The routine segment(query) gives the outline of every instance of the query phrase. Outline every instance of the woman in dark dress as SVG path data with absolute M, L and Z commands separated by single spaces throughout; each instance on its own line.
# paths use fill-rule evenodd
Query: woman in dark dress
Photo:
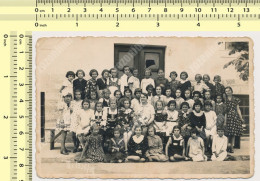
M 98 79 L 97 80 L 97 88 L 99 96 L 100 97 L 102 97 L 102 90 L 106 89 L 108 84 L 109 72 L 109 70 L 105 69 L 104 71 L 103 69 L 101 76 L 102 74 L 102 77 Z
M 146 137 L 140 133 L 142 133 L 142 129 L 141 126 L 136 125 L 134 129 L 135 131 L 135 135 L 132 136 L 129 141 L 128 146 L 128 155 L 127 160 L 131 161 L 140 162 L 144 162 L 146 159 L 146 152 L 148 149 L 148 142 L 147 137 Z
M 85 91 L 87 83 L 88 82 L 84 79 L 85 75 L 85 72 L 82 70 L 77 70 L 76 75 L 78 78 L 77 80 L 76 78 L 73 82 L 73 92 L 75 96 L 75 93 L 76 90 L 80 90 L 81 92 L 81 98 L 84 99 L 85 97 Z M 74 95 L 74 99 L 75 97 Z
M 226 135 L 228 136 L 229 142 L 229 146 L 228 144 L 229 150 L 229 152 L 232 153 L 234 152 L 233 149 L 234 144 L 235 140 L 235 136 L 241 136 L 243 130 L 242 125 L 244 122 L 239 106 L 240 100 L 237 98 L 233 96 L 233 91 L 231 87 L 227 87 L 225 88 L 226 100 L 226 108 L 227 112 L 226 129 Z
M 185 98 L 185 91 L 188 90 L 186 89 L 191 90 L 191 83 L 188 79 L 187 81 L 188 76 L 187 72 L 183 71 L 185 72 L 181 72 L 180 77 L 181 81 L 180 82 L 181 96 L 184 100 Z

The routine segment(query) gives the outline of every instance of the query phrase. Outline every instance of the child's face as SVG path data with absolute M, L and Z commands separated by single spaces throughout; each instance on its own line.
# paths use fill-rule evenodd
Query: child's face
M 190 91 L 185 91 L 185 95 L 186 99 L 189 99 L 190 97 Z
M 148 135 L 150 136 L 154 136 L 155 135 L 154 130 L 155 129 L 151 128 L 148 130 Z
M 221 96 L 217 96 L 216 101 L 217 103 L 221 103 L 222 101 L 222 100 Z
M 109 98 L 111 93 L 109 92 L 105 92 L 104 95 L 104 96 L 107 100 Z
M 187 112 L 189 108 L 188 107 L 187 105 L 183 105 L 182 107 L 182 111 L 185 112 Z
M 209 92 L 205 92 L 205 99 L 209 100 L 211 96 Z
M 166 96 L 169 97 L 171 96 L 171 91 L 172 90 L 168 89 L 166 91 Z
M 182 80 L 186 80 L 187 78 L 185 74 L 181 74 L 180 77 Z
M 179 136 L 180 134 L 180 130 L 178 129 L 174 129 L 173 133 L 174 133 L 175 136 Z
M 153 88 L 150 88 L 147 90 L 150 95 L 153 91 Z
M 81 72 L 78 72 L 78 78 L 81 79 L 85 76 L 84 75 L 83 72 L 79 71 Z
M 69 96 L 65 96 L 64 98 L 64 102 L 68 104 L 69 103 L 71 102 L 72 98 Z
M 158 77 L 162 77 L 160 78 L 164 77 L 164 71 L 163 70 L 159 70 L 158 73 Z
M 120 99 L 121 97 L 121 93 L 120 92 L 116 92 L 115 96 L 117 98 L 115 99 Z
M 221 137 L 224 135 L 224 130 L 218 130 L 217 132 L 220 138 Z
M 96 135 L 99 133 L 99 129 L 98 128 L 94 128 L 93 130 L 93 134 Z
M 178 90 L 176 92 L 176 96 L 178 99 L 181 95 L 181 92 L 182 91 Z
M 216 77 L 213 81 L 216 83 L 219 83 L 221 81 L 217 78 Z
M 124 101 L 124 106 L 126 109 L 130 107 L 130 105 L 129 101 Z
M 226 90 L 225 88 L 225 92 L 227 96 L 231 96 L 232 94 L 232 93 L 231 89 L 227 88 Z
M 111 73 L 112 77 L 116 77 L 117 75 L 117 70 L 112 70 Z
M 99 112 L 103 111 L 101 110 L 103 109 L 101 104 L 98 104 L 96 107 L 97 111 Z
M 97 78 L 97 72 L 93 72 L 92 74 L 92 78 L 95 79 Z
M 150 77 L 151 72 L 147 70 L 145 72 L 145 77 L 148 78 Z
M 81 98 L 81 93 L 79 92 L 75 92 L 75 96 L 76 100 L 80 100 Z
M 90 106 L 88 102 L 84 102 L 82 106 L 84 110 L 90 109 L 89 108 Z
M 176 107 L 176 105 L 174 104 L 170 104 L 169 109 L 170 111 L 174 111 Z
M 157 105 L 157 110 L 162 110 L 163 108 L 162 102 L 158 102 Z
M 209 77 L 207 76 L 203 76 L 203 80 L 205 83 L 209 82 Z
M 195 100 L 199 100 L 199 95 L 198 94 L 194 94 L 193 100 L 194 99 Z
M 193 139 L 196 139 L 197 137 L 196 133 L 192 133 L 191 135 Z
M 147 97 L 145 95 L 141 94 L 140 100 L 142 103 L 146 103 L 147 101 Z
M 195 78 L 196 83 L 197 82 L 200 82 L 201 80 L 200 76 L 196 75 Z
M 74 77 L 73 75 L 68 75 L 68 80 L 71 81 L 75 78 Z
M 116 101 L 112 101 L 110 102 L 110 106 L 113 110 L 114 109 L 117 107 Z
M 171 80 L 175 80 L 176 79 L 176 75 L 175 74 L 171 74 L 171 78 L 170 76 Z
M 157 95 L 161 95 L 162 94 L 162 90 L 161 87 L 156 87 L 156 93 Z
M 118 131 L 114 131 L 114 136 L 115 138 L 119 138 L 120 136 L 120 132 Z
M 128 67 L 127 66 L 124 70 L 124 72 L 126 75 L 130 75 L 130 68 Z
M 133 76 L 136 77 L 138 77 L 138 70 L 134 70 L 133 72 Z
M 205 109 L 208 113 L 211 109 L 211 106 L 210 105 L 206 105 L 205 108 Z
M 196 112 L 200 112 L 201 108 L 201 106 L 199 105 L 195 105 L 195 110 Z
M 126 97 L 131 97 L 131 93 L 128 91 L 126 91 L 125 94 Z
M 139 99 L 140 99 L 141 95 L 141 92 L 136 92 L 136 98 Z
M 135 130 L 135 134 L 138 136 L 140 136 L 142 131 L 140 127 L 137 127 Z
M 91 93 L 90 95 L 91 99 L 96 99 L 97 97 L 96 93 Z
M 103 77 L 105 79 L 107 79 L 109 76 L 109 72 L 104 72 Z

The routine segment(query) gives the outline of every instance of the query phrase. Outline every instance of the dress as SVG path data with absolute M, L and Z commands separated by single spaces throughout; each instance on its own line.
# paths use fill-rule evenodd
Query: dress
M 166 126 L 167 124 L 166 132 L 166 136 L 170 136 L 170 135 L 172 132 L 174 126 L 178 125 L 178 121 L 177 123 L 178 117 L 178 112 L 177 110 L 171 111 L 170 112 L 167 108 L 167 121 Z
M 223 97 L 224 92 L 225 94 L 225 89 L 224 85 L 220 84 L 221 83 L 216 83 L 215 86 L 215 94 L 217 95 L 221 95 Z
M 181 105 L 184 101 L 185 100 L 181 97 L 175 99 L 176 103 L 176 109 L 179 110 L 180 110 Z
M 162 113 L 162 111 L 158 112 L 160 111 L 155 111 L 155 115 L 154 122 L 156 130 L 156 132 L 165 132 L 166 130 L 165 126 L 164 125 L 165 122 L 167 118 L 167 115 Z
M 216 103 L 216 109 L 215 107 L 217 118 L 217 127 L 221 126 L 219 127 L 222 127 L 224 124 L 225 120 L 226 108 L 226 104 L 221 102 L 222 103 Z
M 139 156 L 141 158 L 145 158 L 146 156 L 146 152 L 148 149 L 148 141 L 147 137 L 146 137 L 142 135 L 141 135 L 138 137 L 135 135 L 131 137 L 128 144 L 129 154 L 129 156 Z M 140 153 L 136 153 L 137 150 L 138 152 L 138 150 L 142 152 Z
M 79 124 L 76 130 L 77 135 L 82 134 L 88 134 L 90 129 L 91 118 L 93 117 L 94 113 L 95 112 L 91 109 L 86 110 L 80 109 L 82 110 L 78 111 L 78 116 Z
M 212 154 L 213 152 L 212 158 L 211 156 L 212 161 L 222 161 L 226 158 L 227 154 L 227 145 L 228 141 L 227 137 L 223 135 L 222 137 L 219 137 L 219 135 L 215 135 L 213 138 L 212 149 Z M 218 154 L 219 154 L 217 158 L 214 153 L 214 152 Z M 221 153 L 219 152 L 222 151 Z
M 155 84 L 154 79 L 150 78 L 146 79 L 145 77 L 143 80 L 142 78 L 141 84 L 141 88 L 143 93 L 147 93 L 146 87 L 150 84 L 153 85 L 154 89 L 155 88 Z
M 200 136 L 202 139 L 206 139 L 205 129 L 206 125 L 206 118 L 204 112 L 202 111 L 199 113 L 198 113 L 194 111 L 190 113 L 191 126 L 192 128 L 196 128 L 196 125 L 199 129 L 200 128 L 204 127 L 203 128 L 202 132 L 200 132 Z
M 163 144 L 161 138 L 157 135 L 153 135 L 155 136 L 147 136 L 148 142 L 148 149 L 146 153 L 146 157 L 153 156 L 153 157 L 157 157 L 157 160 L 160 161 L 166 161 L 167 159 L 165 155 L 163 153 Z
M 177 139 L 177 137 L 174 136 L 176 135 L 172 135 L 170 138 L 170 140 L 171 144 L 169 145 L 168 152 L 169 155 L 167 156 L 173 156 L 176 155 L 174 154 L 183 155 L 183 151 L 184 141 L 183 137 L 180 135 Z
M 88 82 L 84 79 L 78 80 L 80 79 L 75 79 L 73 82 L 73 87 L 74 95 L 76 90 L 80 90 L 81 92 L 81 98 L 84 99 L 85 97 L 85 91 L 87 83 Z
M 62 96 L 65 96 L 70 93 L 72 96 L 73 94 L 73 82 L 71 82 L 67 79 L 65 80 L 64 81 L 62 85 L 64 88 L 61 93 Z
M 100 79 L 97 79 L 97 84 L 100 91 L 105 89 L 106 87 L 107 89 L 107 80 L 104 81 L 102 78 L 98 78 Z
M 243 129 L 242 126 L 242 121 L 241 121 L 237 111 L 237 106 L 239 105 L 240 101 L 238 98 L 234 97 L 233 96 L 231 100 L 226 99 L 227 113 L 227 122 L 226 120 L 227 127 L 226 134 L 229 136 L 241 136 L 242 134 Z
M 123 138 L 111 138 L 109 143 L 109 147 L 108 150 L 109 154 L 107 156 L 107 160 L 109 161 L 113 161 L 124 160 L 126 157 L 125 152 L 124 154 L 125 148 L 125 144 Z M 115 149 L 119 149 L 119 151 L 117 150 Z
M 92 92 L 96 92 L 97 94 L 97 80 L 95 80 L 91 78 L 91 79 L 88 80 L 86 85 L 86 89 L 85 92 L 86 90 L 86 94 L 89 98 L 90 97 L 90 93 Z
M 191 131 L 192 130 L 187 127 L 190 127 L 191 124 L 190 119 L 190 113 L 188 112 L 186 113 L 182 111 L 179 111 L 178 120 L 178 125 L 180 126 L 181 130 L 181 134 L 184 138 L 189 137 L 190 137 Z M 186 125 L 188 126 L 185 126 Z M 183 127 L 184 126 L 186 127 Z
M 213 97 L 213 100 L 216 96 L 216 90 L 215 86 L 211 83 L 209 82 L 205 82 L 205 84 L 209 87 L 212 99 Z
M 217 134 L 217 129 L 216 125 L 217 117 L 215 112 L 214 111 L 210 111 L 208 112 L 204 112 L 206 119 L 206 125 L 205 132 L 207 137 L 209 136 L 213 136 Z
M 71 123 L 71 113 L 72 115 L 71 107 L 71 103 L 69 104 L 64 103 L 66 102 L 60 102 L 58 106 L 58 110 L 59 110 L 61 114 L 59 118 L 57 119 L 56 126 L 56 130 L 59 131 L 63 130 L 66 131 L 70 131 Z
M 155 113 L 154 107 L 152 105 L 148 104 L 144 105 L 140 104 L 138 110 L 138 112 L 136 112 L 137 116 L 137 121 L 138 121 L 140 125 L 145 126 L 146 126 L 148 122 Z
M 91 135 L 87 136 L 86 140 L 87 146 L 87 150 L 83 156 L 83 159 L 80 161 L 84 162 L 86 159 L 90 159 L 92 163 L 93 162 L 102 162 L 106 161 L 104 151 L 102 145 L 103 139 L 101 135 L 96 135 L 95 137 L 92 133 Z M 80 158 L 81 153 L 80 153 L 76 156 L 75 160 L 77 160 L 77 158 Z
M 207 159 L 208 158 L 204 155 L 203 151 L 204 143 L 202 139 L 203 138 L 198 137 L 195 139 L 194 140 L 191 136 L 188 141 L 189 153 L 188 152 L 189 157 L 191 157 L 193 161 L 206 161 Z
M 133 84 L 132 91 L 133 95 L 135 90 L 135 89 L 140 88 L 140 82 L 139 78 L 132 76 L 131 76 L 128 81 L 128 84 Z
M 161 78 L 159 77 L 155 79 L 155 87 L 160 86 L 162 87 L 163 91 L 164 92 L 167 86 L 168 87 L 169 86 L 169 82 L 168 79 L 167 79 L 163 77 Z
M 106 135 L 107 138 L 112 138 L 113 136 L 113 132 L 115 127 L 119 124 L 118 119 L 118 111 L 116 108 L 113 112 L 110 108 L 107 108 L 107 116 Z
M 173 80 L 175 81 L 171 80 L 169 83 L 169 86 L 172 92 L 172 94 L 175 98 L 176 97 L 175 95 L 176 89 L 177 91 L 178 87 L 179 89 L 181 84 L 179 80 Z
M 77 100 L 73 100 L 71 103 L 71 107 L 73 111 L 71 115 L 71 127 L 70 131 L 75 132 L 76 132 L 77 129 L 79 124 L 78 116 L 78 112 L 82 109 L 82 100 L 76 101 Z
M 111 95 L 109 96 L 113 97 L 114 96 L 114 92 L 117 90 L 119 90 L 119 79 L 117 78 L 109 78 L 108 85 L 109 91 L 110 89 Z

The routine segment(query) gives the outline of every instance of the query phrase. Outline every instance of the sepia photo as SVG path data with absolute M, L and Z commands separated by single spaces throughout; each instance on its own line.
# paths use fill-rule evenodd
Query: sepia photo
M 36 135 L 36 168 L 38 176 L 44 178 L 248 178 L 254 175 L 254 88 L 253 65 L 254 56 L 253 41 L 248 37 L 106 37 L 81 37 L 43 37 L 38 39 L 36 45 L 36 106 L 37 112 Z

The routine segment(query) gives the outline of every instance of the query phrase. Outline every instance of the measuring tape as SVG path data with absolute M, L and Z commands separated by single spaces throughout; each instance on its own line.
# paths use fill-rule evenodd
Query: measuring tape
M 2 121 L 0 129 L 2 147 L 0 152 L 1 178 L 4 180 L 12 180 L 23 181 L 32 180 L 32 82 L 32 32 L 37 31 L 135 31 L 245 31 L 252 31 L 260 29 L 260 0 L 148 0 L 12 0 L 0 0 L 0 21 L 1 27 L 0 31 L 1 73 L 0 79 L 2 87 L 1 102 L 1 117 Z

